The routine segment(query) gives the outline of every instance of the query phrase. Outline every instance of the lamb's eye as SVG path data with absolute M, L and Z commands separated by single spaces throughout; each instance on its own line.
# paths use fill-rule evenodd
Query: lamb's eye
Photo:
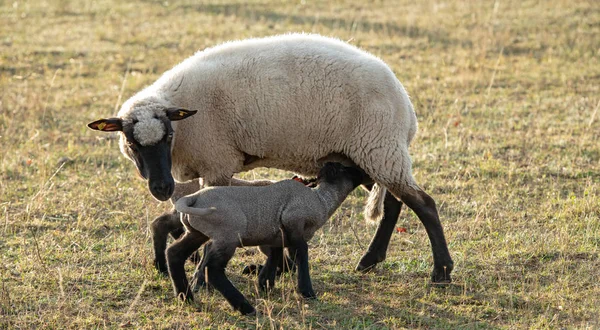
M 167 136 L 167 143 L 171 143 L 173 136 L 173 132 L 170 132 Z

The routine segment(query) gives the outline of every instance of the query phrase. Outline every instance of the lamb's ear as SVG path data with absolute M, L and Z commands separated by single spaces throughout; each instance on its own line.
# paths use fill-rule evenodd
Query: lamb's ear
M 118 118 L 109 118 L 107 119 L 102 119 L 92 122 L 87 125 L 90 129 L 97 130 L 107 132 L 121 131 L 123 130 L 122 119 Z
M 332 162 L 328 162 L 323 165 L 323 166 L 319 172 L 318 177 L 317 177 L 319 181 L 324 180 L 330 182 L 330 180 L 334 180 L 338 175 L 339 171 L 339 165 L 336 163 Z
M 172 121 L 176 121 L 184 119 L 189 117 L 197 113 L 197 110 L 190 110 L 178 108 L 170 108 L 166 110 L 167 119 L 168 118 Z

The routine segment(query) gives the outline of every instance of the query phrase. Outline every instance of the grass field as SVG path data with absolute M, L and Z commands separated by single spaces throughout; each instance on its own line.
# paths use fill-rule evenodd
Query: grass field
M 600 4 L 596 1 L 375 1 L 321 2 L 241 1 L 219 2 L 50 0 L 46 1 L 0 1 L 0 328 L 11 328 L 333 328 L 479 328 L 483 329 L 600 328 Z M 316 32 L 348 41 L 386 60 L 409 91 L 419 118 L 419 131 L 411 147 L 417 180 L 436 199 L 455 265 L 454 283 L 445 289 L 428 285 L 433 259 L 425 230 L 412 212 L 403 209 L 397 226 L 408 231 L 394 233 L 386 260 L 368 275 L 353 271 L 376 229 L 361 218 L 365 194 L 357 190 L 310 243 L 311 270 L 319 301 L 304 301 L 293 292 L 295 277 L 284 276 L 270 295 L 259 293 L 255 279 L 240 275 L 243 265 L 264 259 L 253 249 L 240 249 L 228 267 L 231 279 L 257 307 L 258 317 L 242 317 L 233 312 L 218 292 L 201 292 L 197 305 L 182 305 L 174 299 L 170 282 L 154 271 L 148 223 L 169 206 L 154 201 L 132 165 L 120 155 L 115 137 L 86 129 L 87 122 L 114 114 L 123 101 L 195 51 L 227 40 L 284 33 L 292 31 Z M 290 174 L 273 170 L 256 170 L 245 177 L 285 178 Z

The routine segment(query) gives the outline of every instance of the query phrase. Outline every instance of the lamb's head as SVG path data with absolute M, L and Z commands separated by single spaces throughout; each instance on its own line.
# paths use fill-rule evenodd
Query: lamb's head
M 171 144 L 173 136 L 171 121 L 181 120 L 194 115 L 197 111 L 178 108 L 167 108 L 154 103 L 141 103 L 130 106 L 129 111 L 121 111 L 118 117 L 97 120 L 87 125 L 92 129 L 107 132 L 120 132 L 120 148 L 122 153 L 135 164 L 140 176 L 148 181 L 148 187 L 151 193 L 156 199 L 164 201 L 170 198 L 173 193 L 175 183 L 171 171 Z
M 353 166 L 346 166 L 340 163 L 334 162 L 327 162 L 321 169 L 317 177 L 317 183 L 324 182 L 335 184 L 343 180 L 350 180 L 355 188 L 366 181 L 365 180 L 369 179 L 365 172 L 357 167 Z

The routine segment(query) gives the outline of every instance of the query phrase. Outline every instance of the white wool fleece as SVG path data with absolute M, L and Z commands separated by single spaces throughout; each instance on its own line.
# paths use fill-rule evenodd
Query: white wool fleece
M 419 188 L 412 175 L 408 147 L 417 129 L 417 118 L 405 89 L 388 66 L 376 57 L 340 40 L 307 34 L 291 34 L 258 39 L 251 39 L 227 43 L 198 52 L 161 76 L 156 82 L 131 98 L 122 107 L 118 117 L 133 121 L 147 116 L 162 118 L 167 107 L 180 107 L 200 112 L 186 120 L 173 122 L 172 163 L 171 173 L 178 183 L 202 177 L 206 185 L 229 185 L 232 174 L 258 167 L 278 168 L 309 176 L 316 175 L 324 162 L 337 155 L 342 155 L 364 170 L 373 181 L 387 188 L 397 197 Z M 154 142 L 160 134 L 153 131 L 136 137 L 140 143 Z M 372 203 L 382 203 L 385 189 L 376 195 Z
M 133 132 L 134 138 L 143 146 L 153 145 L 158 142 L 164 137 L 165 131 L 164 124 L 158 119 L 152 117 L 150 118 L 145 118 L 141 120 L 134 125 Z

